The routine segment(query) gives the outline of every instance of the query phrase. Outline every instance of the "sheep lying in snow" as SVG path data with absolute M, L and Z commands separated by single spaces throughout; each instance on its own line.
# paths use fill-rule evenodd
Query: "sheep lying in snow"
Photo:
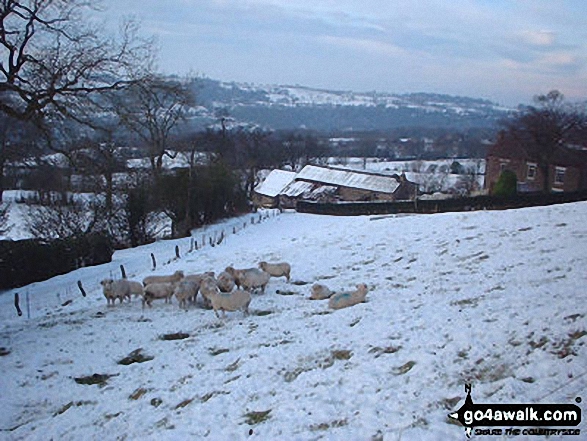
M 131 294 L 142 295 L 143 291 L 142 285 L 138 282 L 132 281 L 125 279 L 114 280 L 112 279 L 105 279 L 100 282 L 103 287 L 103 293 L 107 300 L 107 305 L 114 305 L 117 298 L 122 303 L 125 298 L 131 299 Z
M 217 285 L 221 292 L 225 292 L 225 293 L 229 292 L 233 290 L 235 286 L 235 282 L 234 277 L 230 274 L 225 271 L 219 274 L 216 280 Z
M 329 288 L 324 285 L 315 283 L 317 284 L 312 285 L 310 299 L 313 300 L 322 300 L 330 297 L 334 294 Z
M 187 310 L 187 300 L 195 301 L 198 292 L 199 286 L 196 282 L 188 280 L 182 280 L 175 285 L 175 288 L 173 293 L 177 299 L 179 303 L 179 307 Z
M 249 292 L 238 289 L 229 293 L 222 293 L 217 289 L 214 291 L 210 291 L 208 295 L 215 313 L 217 317 L 220 317 L 217 310 L 222 310 L 223 316 L 225 318 L 225 311 L 233 311 L 242 310 L 248 316 L 248 308 L 251 301 L 251 296 Z
M 143 280 L 143 284 L 146 288 L 147 285 L 158 283 L 171 283 L 178 282 L 185 277 L 183 271 L 177 271 L 172 275 L 148 276 Z
M 278 277 L 285 276 L 288 283 L 290 280 L 290 276 L 291 268 L 290 264 L 285 262 L 273 264 L 268 263 L 263 261 L 258 264 L 259 268 L 274 277 Z
M 335 294 L 330 297 L 329 304 L 330 309 L 339 309 L 355 305 L 364 301 L 368 290 L 366 285 L 363 283 L 357 284 L 357 290 L 353 292 L 347 292 Z
M 173 295 L 175 288 L 175 283 L 152 283 L 147 285 L 144 290 L 142 305 L 144 309 L 145 302 L 149 307 L 153 306 L 151 304 L 154 299 L 159 299 L 164 298 L 166 303 L 171 302 L 171 298 Z
M 234 277 L 235 283 L 238 287 L 243 287 L 245 290 L 252 291 L 260 287 L 262 293 L 265 293 L 265 288 L 268 283 L 270 278 L 269 274 L 257 268 L 253 268 L 238 270 L 228 266 L 225 271 Z

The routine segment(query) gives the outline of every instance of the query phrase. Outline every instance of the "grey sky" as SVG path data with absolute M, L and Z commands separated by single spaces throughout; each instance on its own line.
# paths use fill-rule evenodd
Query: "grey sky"
M 581 0 L 220 0 L 104 0 L 112 19 L 131 14 L 140 19 L 143 33 L 156 36 L 160 50 L 159 69 L 166 73 L 205 75 L 213 79 L 264 84 L 295 84 L 341 90 L 392 92 L 431 92 L 487 98 L 510 105 L 531 101 L 534 95 L 558 89 L 570 99 L 586 99 L 587 92 L 587 2 Z

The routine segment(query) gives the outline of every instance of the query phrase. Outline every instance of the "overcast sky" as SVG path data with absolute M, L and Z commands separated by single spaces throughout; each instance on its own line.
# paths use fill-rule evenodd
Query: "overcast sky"
M 295 84 L 339 90 L 394 92 L 430 92 L 488 98 L 503 104 L 529 103 L 535 95 L 558 89 L 569 99 L 587 99 L 587 1 L 583 0 L 105 0 L 111 18 L 132 14 L 140 19 L 143 33 L 156 36 L 160 50 L 159 69 L 166 73 L 191 73 L 221 80 L 265 84 Z

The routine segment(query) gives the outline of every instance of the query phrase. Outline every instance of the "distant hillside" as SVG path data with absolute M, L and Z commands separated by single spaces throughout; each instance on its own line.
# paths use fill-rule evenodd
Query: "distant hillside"
M 507 116 L 512 110 L 482 99 L 423 93 L 398 95 L 377 92 L 361 93 L 316 89 L 300 86 L 263 86 L 234 83 L 227 83 L 205 78 L 193 82 L 199 109 L 193 114 L 194 122 L 205 125 L 217 121 L 220 116 L 233 118 L 235 123 L 248 123 L 276 129 L 289 129 L 304 128 L 322 131 L 347 130 L 359 131 L 384 130 L 402 127 L 451 128 L 460 129 L 493 127 L 499 120 Z

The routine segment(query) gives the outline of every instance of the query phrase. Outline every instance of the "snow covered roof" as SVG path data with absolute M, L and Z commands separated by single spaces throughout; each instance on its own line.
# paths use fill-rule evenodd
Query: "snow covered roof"
M 300 181 L 294 181 L 285 187 L 279 194 L 290 197 L 296 197 L 301 195 L 307 192 L 311 191 L 314 186 L 314 184 L 308 182 Z
M 389 176 L 378 175 L 371 173 L 364 173 L 355 171 L 329 168 L 307 165 L 295 177 L 296 181 L 300 180 L 305 181 L 318 182 L 338 186 L 388 193 L 393 193 L 399 185 L 396 179 Z
M 281 193 L 284 188 L 293 181 L 296 176 L 295 172 L 280 170 L 272 170 L 269 174 L 264 181 L 255 188 L 255 192 L 262 195 L 270 197 L 274 197 Z

